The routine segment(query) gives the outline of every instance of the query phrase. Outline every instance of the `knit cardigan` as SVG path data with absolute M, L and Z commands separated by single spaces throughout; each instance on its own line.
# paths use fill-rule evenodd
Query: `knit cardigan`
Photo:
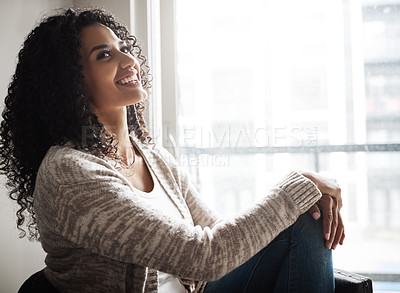
M 34 203 L 41 244 L 47 254 L 45 274 L 51 283 L 62 292 L 158 292 L 158 270 L 177 276 L 182 280 L 191 280 L 190 292 L 202 292 L 206 281 L 217 280 L 245 262 L 268 244 L 282 231 L 291 225 L 322 196 L 312 181 L 293 171 L 251 208 L 230 219 L 219 219 L 203 202 L 186 175 L 166 150 L 155 146 L 146 146 L 135 140 L 136 145 L 145 161 L 182 215 L 184 220 L 172 219 L 160 212 L 155 210 L 140 197 L 127 179 L 116 170 L 110 162 L 67 145 L 50 147 L 38 171 L 34 193 Z

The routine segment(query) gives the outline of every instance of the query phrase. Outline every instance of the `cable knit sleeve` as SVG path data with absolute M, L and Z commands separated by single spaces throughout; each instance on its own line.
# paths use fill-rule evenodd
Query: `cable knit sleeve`
M 263 199 L 248 210 L 231 219 L 223 220 L 212 227 L 198 225 L 194 226 L 186 221 L 173 220 L 157 213 L 148 207 L 140 198 L 135 195 L 119 173 L 107 167 L 101 160 L 89 155 L 80 155 L 78 151 L 56 151 L 42 165 L 39 171 L 37 186 L 38 202 L 51 206 L 46 210 L 38 203 L 36 212 L 41 216 L 42 227 L 47 227 L 73 243 L 76 249 L 86 249 L 112 260 L 127 263 L 133 263 L 145 266 L 181 277 L 196 280 L 215 280 L 223 276 L 246 261 L 267 245 L 282 231 L 295 222 L 299 215 L 303 213 L 320 198 L 321 194 L 312 182 L 298 173 L 291 173 L 266 195 Z M 201 219 L 197 212 L 204 209 L 198 201 L 197 196 L 188 188 L 186 192 L 187 201 L 195 218 Z

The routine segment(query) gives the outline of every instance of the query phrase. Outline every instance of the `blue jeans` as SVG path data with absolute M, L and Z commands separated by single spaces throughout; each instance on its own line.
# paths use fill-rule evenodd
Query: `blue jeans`
M 316 221 L 307 213 L 300 216 L 296 222 L 277 236 L 270 244 L 259 252 L 248 261 L 218 280 L 209 282 L 206 286 L 205 293 L 265 293 L 272 292 L 276 293 L 293 292 L 318 293 L 330 293 L 334 292 L 334 279 L 331 250 L 325 249 L 322 228 L 322 219 Z

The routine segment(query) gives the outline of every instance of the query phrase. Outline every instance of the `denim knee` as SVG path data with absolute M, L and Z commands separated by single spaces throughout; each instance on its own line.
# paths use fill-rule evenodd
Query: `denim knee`
M 292 238 L 305 238 L 306 240 L 316 242 L 316 244 L 322 244 L 323 246 L 324 240 L 323 235 L 322 218 L 315 220 L 309 213 L 303 213 L 297 220 L 293 225 L 292 230 Z

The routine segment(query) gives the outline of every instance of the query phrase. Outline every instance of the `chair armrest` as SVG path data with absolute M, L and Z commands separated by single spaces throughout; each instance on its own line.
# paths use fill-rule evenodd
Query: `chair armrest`
M 368 277 L 353 273 L 352 273 L 337 269 L 334 269 L 335 285 L 335 293 L 372 293 L 373 291 L 372 284 L 372 280 Z

